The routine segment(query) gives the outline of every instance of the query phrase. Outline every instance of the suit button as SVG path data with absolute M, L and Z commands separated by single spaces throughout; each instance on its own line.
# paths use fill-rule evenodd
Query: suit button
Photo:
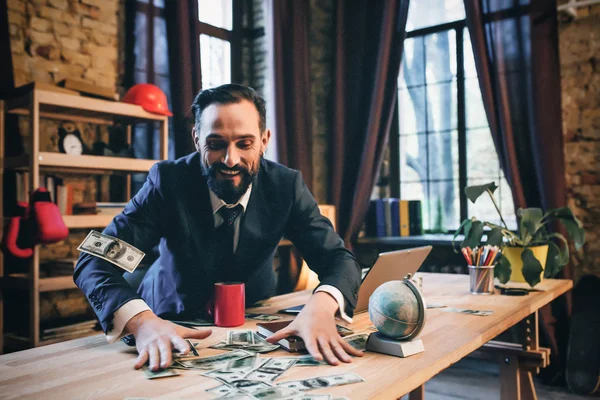
M 358 293 L 356 292 L 354 292 L 353 296 L 355 300 L 358 298 Z

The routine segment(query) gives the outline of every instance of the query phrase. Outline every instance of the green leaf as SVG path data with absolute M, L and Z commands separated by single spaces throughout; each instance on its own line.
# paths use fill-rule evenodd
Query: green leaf
M 552 278 L 556 276 L 562 269 L 564 265 L 560 261 L 560 254 L 561 250 L 554 242 L 550 241 L 548 243 L 548 251 L 546 265 L 544 273 L 544 278 Z
M 562 234 L 558 233 L 554 233 L 550 235 L 549 234 L 547 243 L 557 246 L 558 250 L 558 257 L 557 261 L 561 268 L 568 263 L 569 259 L 569 248 L 568 243 L 566 239 Z M 555 239 L 562 243 L 562 247 L 552 241 L 551 239 Z
M 533 287 L 539 283 L 541 279 L 541 273 L 543 269 L 540 262 L 534 255 L 531 249 L 525 248 L 522 253 L 521 256 L 523 263 L 523 267 L 522 272 L 523 276 L 528 283 Z
M 465 193 L 468 199 L 473 203 L 484 193 L 489 189 L 492 193 L 499 187 L 495 185 L 495 182 L 491 182 L 483 185 L 478 185 L 470 186 L 465 188 Z
M 480 245 L 484 227 L 483 223 L 480 221 L 474 220 L 476 221 L 472 221 L 471 228 L 467 234 L 465 234 L 465 240 L 461 243 L 461 247 L 471 247 L 472 249 Z
M 497 226 L 490 229 L 492 230 L 487 233 L 487 244 L 489 245 L 501 247 L 503 246 L 503 228 L 498 226 Z
M 494 269 L 494 276 L 499 279 L 500 282 L 504 284 L 510 279 L 511 271 L 511 267 L 509 261 L 504 256 L 500 255 L 500 257 Z
M 470 229 L 472 221 L 471 219 L 464 219 L 458 229 L 456 231 L 452 239 L 452 246 L 456 254 L 458 251 L 456 247 L 455 246 L 455 240 L 460 233 L 463 228 L 464 228 L 465 232 L 465 237 Z
M 548 216 L 558 219 L 561 224 L 565 227 L 567 231 L 569 236 L 573 241 L 577 250 L 581 249 L 585 243 L 585 233 L 582 222 L 573 214 L 570 208 L 566 207 L 561 207 L 563 208 L 552 209 L 547 212 Z
M 527 245 L 533 238 L 535 234 L 543 225 L 542 221 L 543 215 L 541 208 L 530 208 L 522 209 L 520 208 L 517 212 L 517 214 L 520 219 L 520 232 L 524 245 Z

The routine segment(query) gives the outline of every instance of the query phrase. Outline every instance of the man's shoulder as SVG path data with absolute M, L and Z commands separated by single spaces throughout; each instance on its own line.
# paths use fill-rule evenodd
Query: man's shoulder
M 268 160 L 263 158 L 261 161 L 261 167 L 265 177 L 271 180 L 276 182 L 274 183 L 281 183 L 277 181 L 285 180 L 294 179 L 300 172 L 294 169 L 289 168 L 283 165 L 273 161 Z
M 192 172 L 196 172 L 201 173 L 200 162 L 200 154 L 196 152 L 188 155 L 174 160 L 163 160 L 159 161 L 152 167 L 156 169 L 157 173 L 163 176 L 170 175 L 178 175 L 182 173 Z

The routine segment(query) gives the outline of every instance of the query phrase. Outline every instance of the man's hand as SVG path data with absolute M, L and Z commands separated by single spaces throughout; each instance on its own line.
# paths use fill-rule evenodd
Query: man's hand
M 339 307 L 338 304 L 332 296 L 324 292 L 316 292 L 312 297 L 292 323 L 285 328 L 278 331 L 265 340 L 271 343 L 275 343 L 284 338 L 292 335 L 296 335 L 302 338 L 309 353 L 317 360 L 323 360 L 325 358 L 327 362 L 333 365 L 338 365 L 340 360 L 347 363 L 351 363 L 351 358 L 349 354 L 356 356 L 363 356 L 362 352 L 356 349 L 346 342 L 338 333 L 335 324 L 335 319 L 334 315 Z
M 140 369 L 149 360 L 149 368 L 153 371 L 169 367 L 172 362 L 172 348 L 176 348 L 183 354 L 187 353 L 191 350 L 188 344 L 184 339 L 203 339 L 211 335 L 211 330 L 197 330 L 183 327 L 162 319 L 157 316 L 151 311 L 145 311 L 138 314 L 129 321 L 126 325 L 126 329 L 134 335 L 136 339 L 136 347 L 139 354 L 135 365 L 135 369 Z

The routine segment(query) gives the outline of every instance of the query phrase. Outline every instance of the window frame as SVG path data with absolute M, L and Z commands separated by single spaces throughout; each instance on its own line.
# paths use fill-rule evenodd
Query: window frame
M 467 186 L 467 161 L 466 156 L 467 150 L 466 135 L 467 131 L 466 124 L 465 78 L 464 63 L 464 31 L 466 27 L 465 19 L 413 30 L 406 33 L 405 39 L 420 37 L 451 30 L 455 31 L 457 72 L 456 76 L 457 92 L 457 124 L 458 148 L 458 164 L 459 174 L 458 179 L 459 191 L 459 222 L 465 220 L 468 216 L 468 200 L 464 191 L 459 189 Z M 400 163 L 400 123 L 398 106 L 395 106 L 392 123 L 393 133 L 390 138 L 389 144 L 390 150 L 390 197 L 401 198 Z M 446 233 L 454 233 L 456 229 L 449 229 Z M 395 91 L 399 91 L 398 85 Z

